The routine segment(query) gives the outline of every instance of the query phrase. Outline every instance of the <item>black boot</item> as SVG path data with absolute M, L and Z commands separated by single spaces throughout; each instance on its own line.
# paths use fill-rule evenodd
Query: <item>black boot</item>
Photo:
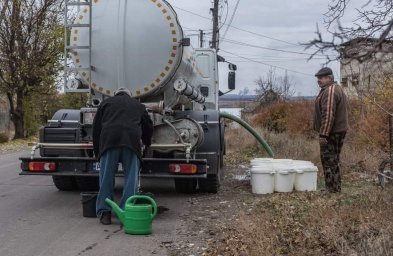
M 101 224 L 106 225 L 110 225 L 111 223 L 111 212 L 103 212 L 100 218 L 100 220 Z

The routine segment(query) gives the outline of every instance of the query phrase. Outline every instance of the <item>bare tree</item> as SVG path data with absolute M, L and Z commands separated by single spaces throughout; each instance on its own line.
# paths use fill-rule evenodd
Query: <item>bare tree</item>
M 249 89 L 250 88 L 246 87 L 244 88 L 241 90 L 240 90 L 238 94 L 240 95 L 238 96 L 241 96 L 248 95 L 249 91 Z
M 279 78 L 279 91 L 283 98 L 286 100 L 293 96 L 295 93 L 295 91 L 293 87 L 295 86 L 295 82 L 294 82 L 292 77 L 289 76 L 287 71 L 285 71 L 285 75 L 284 76 Z
M 385 51 L 390 53 L 392 48 L 383 49 L 383 44 L 393 38 L 392 27 L 393 29 L 393 1 L 389 0 L 370 0 L 357 10 L 357 16 L 349 27 L 342 25 L 341 20 L 345 15 L 350 0 L 331 0 L 327 11 L 324 15 L 325 17 L 324 24 L 331 36 L 331 40 L 325 40 L 317 26 L 317 35 L 315 39 L 306 44 L 306 48 L 314 47 L 316 50 L 311 58 L 316 54 L 325 53 L 326 57 L 328 62 L 334 60 L 346 58 L 358 59 L 361 62 L 372 57 L 377 52 Z M 351 51 L 343 51 L 343 42 L 350 42 L 350 47 L 345 47 Z M 335 57 L 327 54 L 331 49 L 340 54 Z M 370 39 L 376 39 L 370 41 Z
M 265 77 L 259 77 L 255 82 L 258 87 L 255 91 L 256 92 L 258 101 L 262 104 L 269 104 L 276 101 L 285 100 L 289 99 L 294 93 L 294 88 L 293 90 L 294 83 L 292 79 L 288 76 L 287 72 L 281 77 L 276 75 L 275 69 L 271 68 L 267 73 Z
M 6 94 L 11 104 L 10 114 L 15 126 L 15 138 L 21 138 L 25 136 L 25 132 L 24 115 L 30 114 L 23 111 L 24 99 L 29 96 L 32 92 L 39 92 L 46 93 L 50 91 L 56 90 L 55 78 L 60 69 L 60 64 L 59 59 L 61 58 L 63 41 L 62 16 L 62 0 L 0 0 L 0 92 Z
M 243 89 L 239 90 L 238 96 L 239 94 L 240 98 L 240 103 L 239 101 L 238 106 L 244 109 L 246 108 L 248 104 L 247 105 L 247 101 L 244 96 L 248 95 L 250 91 L 248 87 L 244 87 Z

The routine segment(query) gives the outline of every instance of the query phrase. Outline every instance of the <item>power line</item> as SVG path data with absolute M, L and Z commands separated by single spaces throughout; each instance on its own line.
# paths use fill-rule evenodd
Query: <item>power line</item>
M 218 30 L 222 30 L 221 29 L 225 24 L 227 20 L 229 12 L 229 8 L 228 1 L 226 0 L 224 0 L 224 4 L 225 3 L 227 8 L 226 9 L 226 16 L 224 20 L 225 21 L 221 23 L 221 25 Z M 223 11 L 222 12 L 220 15 L 220 23 L 221 21 Z M 226 7 L 221 7 L 224 8 Z
M 245 32 L 258 36 L 285 43 L 295 46 L 301 46 L 300 44 L 296 44 L 283 40 L 268 36 L 254 32 L 240 28 L 230 25 L 229 26 L 225 24 L 224 26 L 226 26 Z M 232 43 L 236 42 L 237 44 L 242 43 L 245 47 L 246 45 L 251 47 L 258 48 L 275 51 L 285 52 L 289 53 L 293 53 L 311 56 L 313 54 L 308 53 L 304 53 L 294 52 L 277 49 L 270 48 L 252 45 L 245 43 L 233 41 Z M 206 17 L 190 11 L 180 8 L 176 6 L 172 6 L 175 8 L 180 10 L 191 14 L 202 18 L 204 19 L 211 20 L 211 18 Z M 313 56 L 326 56 L 324 55 L 317 54 Z M 222 40 L 227 42 L 227 39 Z M 331 56 L 333 55 L 329 55 L 327 56 Z
M 186 10 L 182 8 L 178 7 L 174 5 L 172 5 L 173 7 L 180 10 L 191 14 L 202 18 L 204 19 L 211 20 L 211 18 L 204 16 L 201 15 L 191 11 Z
M 184 26 L 182 26 L 182 28 L 188 31 L 201 31 L 199 30 L 208 31 L 212 31 L 212 29 L 197 29 L 191 28 Z
M 226 26 L 245 32 L 248 33 L 265 38 L 281 42 L 291 45 L 300 47 L 302 45 L 298 44 L 297 44 L 283 40 L 276 38 L 268 36 L 258 33 L 254 32 L 244 29 L 231 25 L 229 26 L 226 24 L 223 25 Z M 175 8 L 185 12 L 199 17 L 204 19 L 211 20 L 211 18 L 204 16 L 201 15 L 191 11 L 172 5 Z
M 262 57 L 258 58 L 251 58 L 249 59 L 256 60 L 260 60 L 268 62 L 279 62 L 296 61 L 305 61 L 305 63 L 308 59 L 307 58 L 303 58 L 283 59 L 277 58 L 279 59 L 271 58 L 267 58 Z M 221 56 L 225 58 L 230 58 L 231 60 L 235 60 L 244 59 L 242 58 L 228 56 Z M 324 58 L 314 58 L 313 60 L 317 61 L 324 60 Z
M 308 60 L 308 58 L 307 57 L 303 57 L 299 56 L 300 57 L 295 56 L 291 56 L 285 55 L 286 56 L 278 55 L 274 55 L 256 54 L 252 54 L 240 53 L 236 53 L 242 56 L 248 57 L 251 58 L 267 58 L 284 60 L 287 59 L 297 59 Z M 326 59 L 323 57 L 317 57 L 319 58 L 314 58 L 317 59 Z M 224 57 L 225 57 L 225 55 L 221 55 Z
M 311 56 L 312 56 L 312 54 L 303 52 L 298 52 L 294 51 L 284 50 L 272 48 L 255 45 L 242 42 L 229 39 L 223 39 L 222 41 L 232 44 L 233 44 L 250 47 L 255 48 L 280 52 L 282 52 L 296 54 Z M 330 55 L 326 55 L 316 54 L 313 56 L 332 56 Z
M 226 29 L 222 37 L 223 40 L 225 38 L 228 31 L 231 26 L 232 23 L 235 16 L 236 12 L 238 8 L 238 6 L 240 2 L 240 0 L 237 0 L 237 2 L 234 8 L 234 10 L 228 24 L 227 25 Z M 225 22 L 224 23 L 225 25 Z
M 285 43 L 291 45 L 299 47 L 303 45 L 297 44 L 299 43 L 294 43 L 287 41 L 283 40 L 268 36 L 258 33 L 254 32 L 244 29 L 231 25 L 230 27 L 235 29 L 241 31 L 255 35 L 261 37 L 277 41 Z
M 301 72 L 278 66 L 273 65 L 259 61 L 255 60 L 242 56 L 236 54 L 223 50 L 220 51 L 225 52 L 234 56 L 257 63 L 267 66 L 272 67 L 283 70 L 289 71 L 295 73 L 296 73 L 308 76 L 314 77 L 314 75 Z

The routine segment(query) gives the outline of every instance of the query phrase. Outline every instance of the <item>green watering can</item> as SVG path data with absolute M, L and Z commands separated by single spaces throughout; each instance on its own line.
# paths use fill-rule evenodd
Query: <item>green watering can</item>
M 106 197 L 105 202 L 111 206 L 113 210 L 120 220 L 124 227 L 125 233 L 129 234 L 138 235 L 147 235 L 152 233 L 152 222 L 157 213 L 157 206 L 155 201 L 151 197 L 142 195 L 135 195 L 128 198 L 125 203 L 125 210 L 122 210 L 116 203 Z M 144 204 L 135 204 L 136 200 L 141 200 Z M 144 203 L 148 202 L 149 204 Z

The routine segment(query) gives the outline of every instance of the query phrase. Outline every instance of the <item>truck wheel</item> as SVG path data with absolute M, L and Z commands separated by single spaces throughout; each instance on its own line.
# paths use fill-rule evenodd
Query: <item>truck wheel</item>
M 199 179 L 198 184 L 199 182 L 199 190 L 202 192 L 213 193 L 217 193 L 219 189 L 220 185 L 220 179 L 219 174 L 208 174 L 206 179 Z
M 79 190 L 86 191 L 98 191 L 99 189 L 99 177 L 91 176 L 93 177 L 86 177 L 78 176 L 80 177 L 76 177 L 76 182 Z
M 175 178 L 175 184 L 176 192 L 181 193 L 194 193 L 196 192 L 197 184 L 197 179 L 181 178 Z
M 60 190 L 61 191 L 70 191 L 75 190 L 78 188 L 76 182 L 75 177 L 69 176 L 52 176 L 53 182 L 56 188 Z

